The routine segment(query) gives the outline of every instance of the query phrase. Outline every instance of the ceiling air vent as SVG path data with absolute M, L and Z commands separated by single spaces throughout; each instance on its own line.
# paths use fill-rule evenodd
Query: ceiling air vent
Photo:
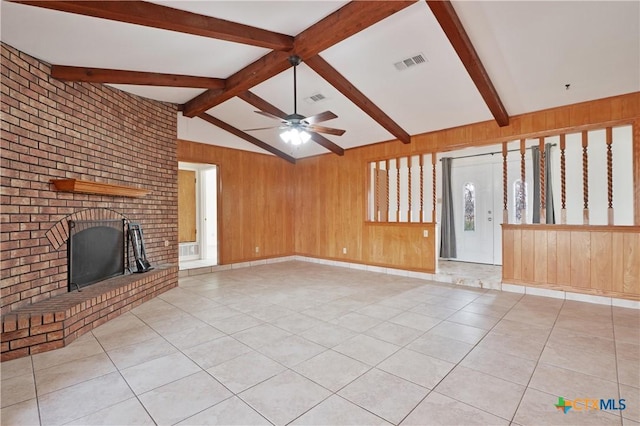
M 312 95 L 309 97 L 305 98 L 305 101 L 310 104 L 316 103 L 322 101 L 326 99 L 326 98 L 323 94 L 319 93 L 315 93 L 317 94 Z
M 427 62 L 426 58 L 425 58 L 424 54 L 420 53 L 407 58 L 402 60 L 398 62 L 394 63 L 395 68 L 400 71 L 406 70 L 407 69 Z

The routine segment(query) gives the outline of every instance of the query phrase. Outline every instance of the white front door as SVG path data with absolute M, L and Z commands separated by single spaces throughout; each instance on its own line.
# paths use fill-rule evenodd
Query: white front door
M 492 164 L 471 164 L 463 159 L 455 159 L 452 166 L 452 190 L 457 252 L 456 260 L 480 263 L 494 264 L 494 241 L 495 237 L 494 222 L 498 215 L 494 213 L 494 189 Z

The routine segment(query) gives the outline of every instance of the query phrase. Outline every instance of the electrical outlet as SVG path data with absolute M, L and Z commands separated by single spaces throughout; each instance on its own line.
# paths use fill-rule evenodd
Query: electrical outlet
M 166 240 L 164 242 L 164 246 L 167 247 L 168 247 L 170 243 L 168 242 L 170 241 Z
M 255 249 L 255 253 L 259 253 L 260 249 L 259 246 L 256 246 Z
M 429 235 L 429 231 L 427 230 L 423 230 L 423 236 L 424 238 L 428 238 Z
M 345 246 L 342 250 L 343 255 L 344 254 L 347 254 L 347 249 Z

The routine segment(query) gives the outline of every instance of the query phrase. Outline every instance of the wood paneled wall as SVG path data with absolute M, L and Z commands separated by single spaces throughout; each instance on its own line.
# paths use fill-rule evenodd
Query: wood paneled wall
M 367 195 L 367 157 L 364 149 L 347 150 L 344 156 L 326 155 L 300 160 L 295 167 L 295 250 L 297 254 L 366 264 L 435 273 L 435 225 L 430 223 L 366 223 Z M 383 154 L 385 145 L 375 145 Z M 429 237 L 423 237 L 423 230 L 428 230 Z
M 413 136 L 411 145 L 393 141 L 346 150 L 343 157 L 329 154 L 299 160 L 295 166 L 275 157 L 184 141 L 178 142 L 178 159 L 182 161 L 211 163 L 220 165 L 222 185 L 221 205 L 223 221 L 220 238 L 222 264 L 275 256 L 293 254 L 416 270 L 431 271 L 431 266 L 421 262 L 428 257 L 434 258 L 435 231 L 429 231 L 429 239 L 424 239 L 422 230 L 429 229 L 430 224 L 389 224 L 388 228 L 365 223 L 367 203 L 367 162 L 422 153 L 442 152 L 470 146 L 485 145 L 526 138 L 632 122 L 640 117 L 640 92 L 511 117 L 509 126 L 501 127 L 490 121 Z M 417 256 L 385 252 L 380 244 L 394 244 L 402 252 L 404 240 Z M 639 158 L 637 127 L 634 135 L 635 159 Z M 636 160 L 635 177 L 640 181 L 640 160 Z M 257 244 L 262 248 L 259 254 L 254 253 Z M 428 242 L 429 248 L 421 245 L 419 241 Z M 640 205 L 640 193 L 635 205 Z
M 363 256 L 364 263 L 376 265 L 429 272 L 435 274 L 435 258 L 436 225 L 432 223 L 366 223 L 365 228 L 363 246 L 367 248 Z M 427 230 L 427 238 L 423 235 Z
M 511 117 L 509 126 L 499 127 L 494 121 L 490 121 L 414 136 L 408 145 L 393 141 L 346 150 L 343 158 L 329 154 L 299 160 L 295 167 L 295 251 L 299 254 L 317 257 L 375 264 L 385 263 L 377 254 L 375 236 L 396 234 L 411 233 L 414 225 L 406 224 L 395 225 L 394 231 L 376 229 L 365 223 L 367 203 L 367 162 L 422 153 L 442 152 L 470 146 L 494 144 L 518 139 L 585 129 L 599 127 L 609 123 L 632 122 L 640 115 L 640 92 Z M 415 268 L 415 263 L 402 262 L 397 267 Z M 342 253 L 342 247 L 347 248 L 347 254 Z M 425 251 L 424 256 L 433 255 Z M 636 173 L 640 177 L 640 167 Z
M 503 233 L 503 282 L 539 286 L 548 288 L 619 297 L 640 300 L 640 227 L 607 226 L 553 225 L 502 225 Z
M 227 264 L 280 256 L 287 256 L 293 254 L 293 211 L 294 201 L 293 192 L 294 166 L 278 157 L 250 152 L 179 140 L 177 151 L 178 161 L 219 165 L 219 174 L 220 184 L 218 200 L 219 234 L 219 264 Z

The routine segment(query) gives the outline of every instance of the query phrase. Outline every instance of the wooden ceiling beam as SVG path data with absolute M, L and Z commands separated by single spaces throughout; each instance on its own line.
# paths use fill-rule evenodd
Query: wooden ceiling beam
M 309 57 L 314 56 L 336 44 L 417 2 L 413 1 L 352 1 L 302 32 L 295 37 L 293 51 L 305 61 Z
M 509 125 L 509 117 L 503 104 L 464 28 L 450 1 L 446 0 L 425 0 L 445 33 L 488 107 L 499 126 L 502 127 Z
M 318 55 L 306 59 L 305 63 L 325 80 L 339 91 L 358 107 L 399 140 L 406 144 L 411 143 L 411 136 L 405 131 L 360 91 L 326 61 Z
M 184 104 L 183 113 L 189 117 L 193 117 L 273 77 L 290 67 L 288 57 L 292 54 L 297 54 L 304 60 L 311 57 L 395 13 L 415 3 L 414 1 L 352 1 L 307 29 L 295 37 L 293 51 L 287 53 L 281 52 L 271 52 L 228 78 L 226 87 L 222 93 L 207 91 Z
M 296 164 L 296 159 L 293 157 L 254 137 L 206 113 L 200 113 L 198 117 L 238 137 L 259 147 L 264 150 L 269 152 L 285 160 L 292 164 Z
M 227 79 L 224 90 L 208 90 L 187 102 L 183 106 L 183 114 L 188 117 L 196 116 L 221 103 L 226 101 L 284 71 L 291 66 L 288 62 L 289 53 L 278 51 L 273 51 L 244 68 L 234 74 Z
M 287 114 L 250 91 L 246 91 L 238 94 L 238 97 L 248 103 L 262 111 L 265 111 L 277 116 L 282 116 Z M 340 156 L 344 155 L 344 149 L 320 134 L 313 132 L 309 132 L 313 141 L 317 143 L 332 152 Z
M 78 82 L 103 83 L 177 87 L 216 89 L 223 89 L 226 83 L 223 79 L 182 75 L 158 73 L 107 69 L 54 65 L 51 66 L 51 75 L 58 80 Z
M 54 1 L 12 0 L 17 3 L 122 22 L 184 33 L 277 50 L 289 50 L 293 48 L 293 36 L 277 33 L 254 27 L 156 4 L 142 1 Z

